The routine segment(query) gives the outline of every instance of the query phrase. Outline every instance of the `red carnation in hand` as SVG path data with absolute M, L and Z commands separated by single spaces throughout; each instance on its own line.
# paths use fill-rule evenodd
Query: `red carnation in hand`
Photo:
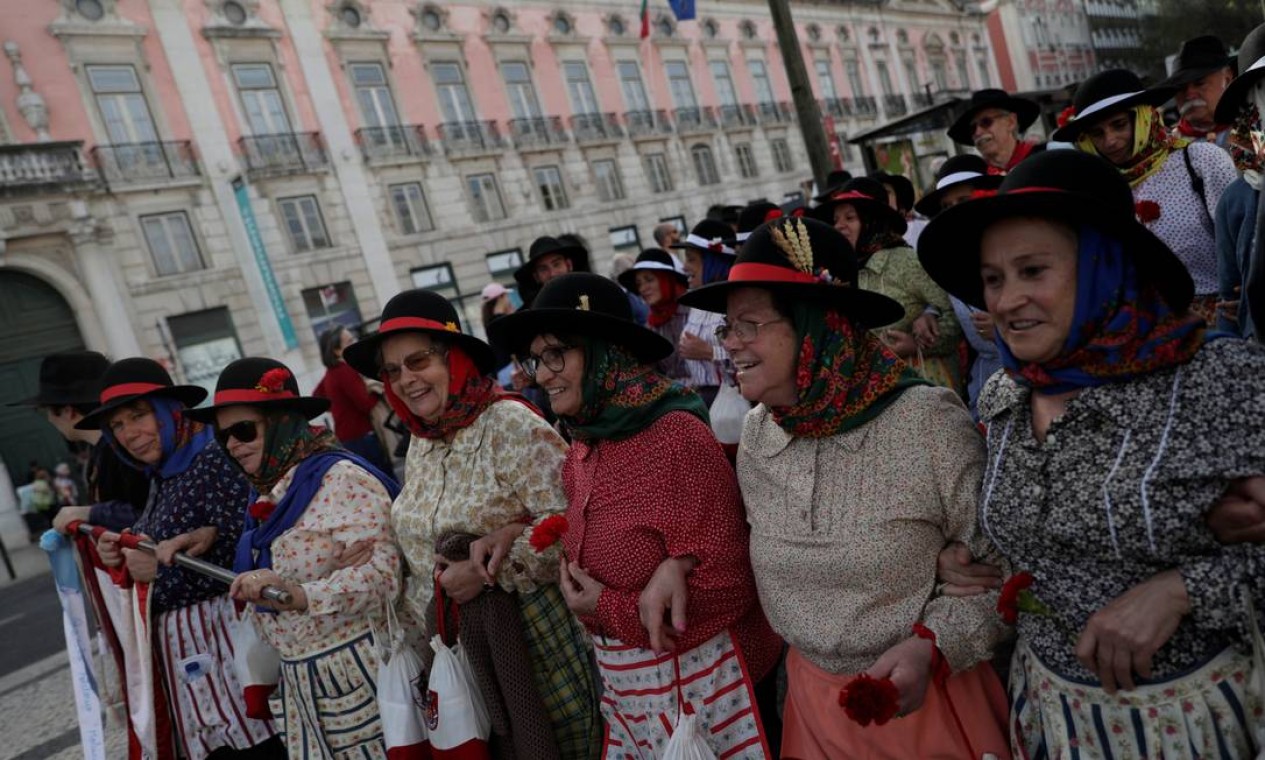
M 1146 225 L 1159 219 L 1161 215 L 1161 207 L 1157 202 L 1149 200 L 1142 200 L 1135 203 L 1135 212 L 1139 221 Z
M 267 371 L 262 376 L 254 389 L 264 393 L 281 393 L 285 388 L 285 384 L 291 375 L 287 369 L 278 367 Z
M 248 510 L 249 515 L 259 523 L 266 521 L 276 508 L 276 503 L 265 499 L 260 499 L 252 504 Z
M 569 527 L 567 519 L 561 515 L 551 515 L 543 520 L 533 529 L 529 538 L 529 543 L 537 553 L 542 553 L 561 540 Z
M 868 726 L 871 722 L 878 726 L 882 726 L 898 714 L 899 691 L 890 678 L 876 679 L 864 673 L 849 681 L 839 692 L 839 702 L 850 719 L 862 726 Z
M 1050 610 L 1028 589 L 1034 584 L 1034 579 L 1030 572 L 1020 572 L 1010 577 L 1002 587 L 997 604 L 997 609 L 1006 623 L 1012 626 L 1016 623 L 1020 612 L 1044 615 L 1050 615 Z

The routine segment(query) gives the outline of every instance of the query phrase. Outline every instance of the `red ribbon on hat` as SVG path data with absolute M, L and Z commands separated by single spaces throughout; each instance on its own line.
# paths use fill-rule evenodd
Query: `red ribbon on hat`
M 728 278 L 728 282 L 778 282 L 812 284 L 822 282 L 810 274 L 776 265 L 749 262 L 734 265 L 731 269 Z
M 123 396 L 138 395 L 169 387 L 161 384 L 140 382 L 133 383 L 123 383 L 108 387 L 102 390 L 100 396 L 100 401 L 103 405 L 116 398 Z
M 277 392 L 269 392 L 253 389 L 232 389 L 216 392 L 213 401 L 214 405 L 219 406 L 231 404 L 247 404 L 256 402 L 282 399 L 299 398 L 294 393 L 288 390 Z
M 779 209 L 772 209 L 765 214 L 763 221 L 766 222 L 783 217 L 783 212 Z
M 449 322 L 445 323 L 430 319 L 417 317 L 398 317 L 383 321 L 379 327 L 379 333 L 383 333 L 401 330 L 414 329 L 437 330 L 452 332 L 460 332 L 455 322 Z

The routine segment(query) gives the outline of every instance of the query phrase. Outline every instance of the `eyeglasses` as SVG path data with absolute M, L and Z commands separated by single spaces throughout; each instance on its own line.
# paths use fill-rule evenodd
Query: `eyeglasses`
M 256 440 L 259 434 L 259 422 L 255 420 L 243 420 L 224 428 L 216 428 L 214 436 L 222 448 L 227 449 L 229 437 L 233 438 L 242 443 L 250 443 Z
M 750 343 L 758 337 L 759 328 L 775 323 L 787 321 L 785 317 L 763 322 L 756 322 L 748 320 L 736 320 L 731 324 L 727 323 L 716 326 L 714 333 L 717 339 L 723 343 L 731 334 L 743 343 Z
M 561 372 L 565 366 L 565 353 L 575 347 L 564 345 L 547 346 L 540 354 L 531 354 L 516 360 L 519 367 L 531 380 L 535 381 L 539 366 L 543 365 L 554 373 Z
M 402 365 L 390 364 L 383 364 L 380 369 L 380 377 L 387 382 L 394 382 L 399 379 L 403 368 L 407 368 L 411 373 L 420 373 L 432 366 L 432 357 L 438 356 L 443 357 L 446 353 L 446 349 L 439 347 L 432 347 L 414 353 L 404 358 Z

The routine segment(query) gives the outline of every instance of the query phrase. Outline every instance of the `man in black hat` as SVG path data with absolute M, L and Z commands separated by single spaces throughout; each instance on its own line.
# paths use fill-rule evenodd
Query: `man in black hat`
M 1012 96 L 1001 89 L 985 89 L 973 93 L 966 107 L 948 131 L 949 137 L 959 144 L 973 146 L 989 165 L 989 173 L 997 175 L 1006 174 L 1025 158 L 1045 148 L 1044 144 L 1024 141 L 1021 136 L 1040 116 L 1040 106 L 1033 101 Z
M 92 449 L 85 478 L 92 506 L 67 506 L 58 511 L 53 526 L 62 532 L 70 521 L 83 520 L 117 531 L 131 526 L 145 506 L 150 482 L 141 473 L 122 464 L 113 450 L 103 439 L 100 430 L 80 430 L 75 427 L 85 414 L 98 406 L 98 384 L 110 362 L 102 354 L 92 351 L 76 351 L 50 355 L 40 363 L 38 393 L 33 397 L 13 405 L 36 407 L 69 443 L 87 443 Z
M 533 241 L 529 249 L 528 260 L 514 272 L 514 277 L 524 304 L 530 305 L 535 295 L 544 284 L 554 277 L 574 271 L 590 271 L 588 251 L 573 235 L 561 235 L 557 237 L 543 236 Z
M 1215 117 L 1217 105 L 1234 75 L 1232 67 L 1233 59 L 1228 53 L 1224 42 L 1212 35 L 1203 35 L 1183 42 L 1178 54 L 1176 68 L 1170 77 L 1158 86 L 1176 88 L 1174 99 L 1181 118 L 1174 130 L 1174 136 L 1211 141 L 1228 150 L 1229 124 L 1217 124 Z

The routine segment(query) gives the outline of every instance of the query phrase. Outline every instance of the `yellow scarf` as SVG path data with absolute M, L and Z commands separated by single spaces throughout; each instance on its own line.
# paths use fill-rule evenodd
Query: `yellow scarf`
M 1187 139 L 1173 137 L 1165 127 L 1159 112 L 1154 106 L 1140 105 L 1129 109 L 1134 115 L 1133 148 L 1130 161 L 1119 169 L 1133 189 L 1160 169 L 1173 151 L 1183 149 L 1191 142 Z M 1094 146 L 1092 139 L 1083 130 L 1076 141 L 1076 148 L 1092 155 L 1100 155 Z

